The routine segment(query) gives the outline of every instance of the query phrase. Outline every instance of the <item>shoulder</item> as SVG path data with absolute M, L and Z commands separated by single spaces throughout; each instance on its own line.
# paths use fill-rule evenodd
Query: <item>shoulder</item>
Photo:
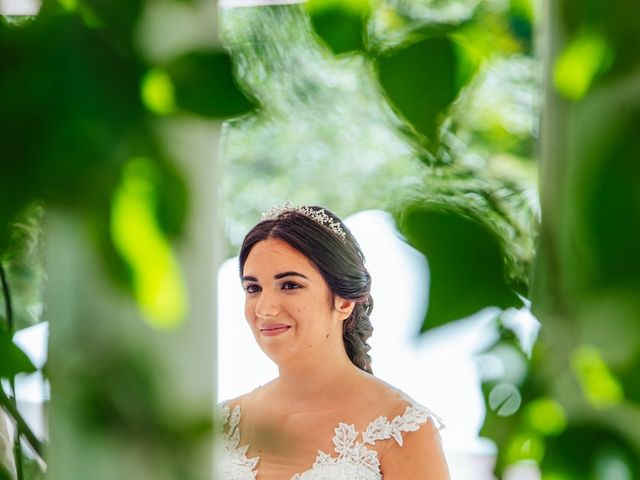
M 426 480 L 446 480 L 450 479 L 446 460 L 442 448 L 437 421 L 433 417 L 429 418 L 415 430 L 407 433 L 402 444 L 395 442 L 382 454 L 380 459 L 381 467 L 385 480 L 390 480 L 410 478 L 418 478 Z
M 368 384 L 360 388 L 367 402 L 375 402 L 379 417 L 373 422 L 382 425 L 388 424 L 388 428 L 390 428 L 404 432 L 410 432 L 417 431 L 421 426 L 429 421 L 435 427 L 436 431 L 444 428 L 444 422 L 432 411 L 427 407 L 420 404 L 404 392 L 375 377 L 371 377 L 365 380 Z M 402 438 L 393 436 L 401 446 Z
M 223 400 L 218 403 L 218 407 L 221 409 L 232 409 L 238 406 L 242 406 L 249 394 L 249 393 L 234 397 L 236 398 L 228 399 Z
M 430 430 L 439 438 L 438 431 L 445 427 L 441 418 L 428 408 L 420 404 L 403 392 L 386 384 L 380 392 L 379 402 L 381 415 L 371 422 L 368 429 L 368 434 L 371 441 L 393 439 L 387 448 L 395 444 L 401 447 L 405 444 L 405 436 L 412 438 L 418 436 L 412 433 L 422 430 Z
M 269 404 L 268 393 L 266 393 L 271 382 L 268 385 L 260 386 L 249 392 L 233 398 L 224 400 L 218 403 L 218 408 L 222 417 L 222 425 L 227 424 L 230 418 L 237 417 L 239 423 L 241 413 L 243 418 L 248 414 L 254 416 L 264 411 L 264 406 Z
M 221 408 L 225 408 L 224 407 L 233 409 L 237 406 L 243 409 L 247 406 L 253 403 L 261 398 L 273 383 L 273 380 L 266 384 L 259 386 L 252 390 L 248 392 L 233 398 L 220 401 L 218 405 Z
M 247 394 L 233 398 L 221 401 L 218 404 L 218 409 L 223 420 L 223 424 L 226 424 L 228 422 L 231 412 L 235 411 L 239 412 L 242 407 L 243 400 L 246 395 Z
M 403 392 L 381 380 L 375 379 L 377 383 L 374 387 L 383 407 L 384 414 L 370 424 L 367 434 L 371 436 L 371 441 L 388 439 L 380 454 L 381 470 L 386 480 L 417 478 L 428 480 L 446 480 L 450 479 L 445 458 L 443 453 L 439 431 L 444 428 L 443 420 L 427 407 L 420 404 Z
M 375 403 L 379 406 L 380 411 L 385 417 L 392 418 L 404 414 L 408 411 L 415 413 L 420 413 L 425 417 L 432 415 L 437 418 L 428 408 L 421 405 L 403 391 L 378 378 L 365 373 L 364 384 L 360 390 L 364 396 L 371 399 L 375 399 Z
M 443 421 L 428 408 L 417 403 L 407 396 L 402 396 L 395 406 L 396 415 L 387 422 L 387 428 L 392 439 L 385 446 L 380 456 L 381 470 L 386 480 L 390 480 L 410 478 L 418 478 L 426 480 L 449 480 L 449 473 L 441 442 L 440 431 L 444 426 Z

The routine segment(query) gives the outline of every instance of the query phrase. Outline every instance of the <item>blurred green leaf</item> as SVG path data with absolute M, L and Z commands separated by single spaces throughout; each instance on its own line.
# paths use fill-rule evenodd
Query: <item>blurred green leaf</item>
M 11 336 L 4 326 L 0 326 L 0 377 L 5 378 L 11 378 L 20 373 L 31 373 L 37 370 L 25 353 L 13 343 Z
M 558 4 L 556 21 L 566 30 L 562 38 L 566 38 L 569 42 L 557 42 L 564 48 L 577 40 L 585 33 L 597 33 L 606 43 L 608 48 L 612 49 L 613 57 L 609 72 L 601 77 L 620 77 L 632 72 L 640 66 L 640 61 L 637 51 L 637 46 L 640 42 L 640 30 L 637 23 L 638 11 L 638 4 L 636 0 L 619 0 L 613 3 L 608 3 L 596 0 L 564 0 Z
M 41 321 L 42 301 L 45 273 L 41 263 L 42 230 L 42 223 L 44 219 L 44 210 L 41 204 L 34 202 L 26 207 L 9 225 L 10 243 L 4 250 L 0 249 L 0 258 L 5 268 L 7 282 L 11 288 L 11 295 L 13 310 L 13 330 L 17 331 Z M 4 304 L 0 296 L 0 307 Z
M 533 26 L 536 21 L 534 9 L 534 0 L 510 0 L 509 9 L 509 18 L 510 28 L 516 38 L 522 42 L 525 52 L 532 53 L 534 37 Z
M 604 37 L 598 32 L 586 30 L 573 39 L 558 56 L 555 62 L 553 79 L 556 90 L 567 99 L 577 101 L 583 98 L 593 83 L 598 73 L 611 63 L 612 52 Z
M 119 51 L 96 32 L 87 30 L 75 15 L 44 15 L 24 28 L 0 27 L 0 56 L 4 59 L 0 78 L 0 102 L 4 106 L 0 124 L 6 134 L 3 155 L 11 159 L 0 182 L 7 181 L 7 195 L 28 201 L 35 197 L 82 207 L 109 191 L 117 168 L 119 151 L 137 144 L 139 148 L 149 148 L 149 138 L 144 123 L 144 114 L 138 92 L 139 77 L 142 70 L 140 62 Z M 37 141 L 32 140 L 35 131 L 38 136 Z
M 620 379 L 625 387 L 625 395 L 629 402 L 631 402 L 636 405 L 640 405 L 640 356 L 627 364 L 623 370 L 618 374 Z M 634 340 L 640 338 L 640 334 L 634 331 Z M 640 347 L 636 351 L 640 351 Z
M 225 117 L 241 115 L 253 108 L 254 104 L 239 88 L 234 78 L 231 60 L 227 53 L 220 51 L 193 51 L 172 61 L 166 68 L 175 90 L 175 100 L 178 108 L 200 115 L 208 117 Z
M 445 37 L 425 39 L 390 52 L 378 58 L 378 72 L 380 83 L 390 101 L 421 137 L 432 140 L 436 138 L 439 124 L 445 111 L 455 99 L 461 87 L 456 80 L 459 78 L 456 48 L 451 40 Z
M 13 475 L 9 473 L 9 472 L 4 465 L 0 463 L 0 480 L 14 480 Z
M 599 409 L 608 408 L 612 406 L 617 405 L 624 401 L 624 393 L 621 382 L 612 373 L 609 367 L 604 360 L 601 353 L 596 347 L 589 345 L 581 345 L 570 353 L 570 363 L 572 371 L 580 384 L 582 392 L 585 398 L 594 408 Z
M 459 210 L 446 205 L 424 202 L 410 204 L 401 212 L 399 223 L 400 228 L 410 244 L 425 254 L 429 263 L 430 277 L 429 305 L 422 328 L 423 331 L 470 315 L 488 306 L 497 306 L 503 308 L 522 306 L 522 302 L 507 284 L 504 274 L 503 253 L 496 235 L 470 211 Z
M 567 422 L 567 416 L 566 412 L 561 404 L 555 400 L 547 397 L 541 397 L 532 401 L 526 406 L 525 415 L 528 426 L 530 429 L 546 436 L 560 434 L 566 428 Z
M 165 115 L 174 113 L 176 108 L 175 101 L 174 87 L 170 78 L 166 72 L 159 68 L 153 68 L 145 74 L 142 80 L 141 91 L 142 99 L 145 105 L 150 111 L 159 115 Z
M 577 281 L 591 287 L 604 288 L 638 289 L 640 285 L 640 190 L 636 182 L 640 175 L 640 140 L 638 136 L 640 125 L 640 111 L 627 115 L 622 102 L 608 95 L 600 100 L 610 102 L 612 107 L 590 111 L 602 115 L 598 121 L 609 118 L 616 127 L 615 131 L 598 132 L 596 125 L 587 127 L 584 132 L 592 132 L 591 136 L 581 141 L 581 145 L 577 147 L 583 159 L 583 165 L 576 165 L 574 218 L 581 249 L 576 252 L 576 257 L 586 256 L 582 265 L 576 264 Z M 616 103 L 622 110 L 615 109 Z
M 304 5 L 309 13 L 312 25 L 316 33 L 329 47 L 336 55 L 352 51 L 364 49 L 364 37 L 365 27 L 370 8 L 369 0 L 353 0 L 345 1 L 323 0 L 311 0 Z
M 122 181 L 114 193 L 111 218 L 111 236 L 116 249 L 132 270 L 133 290 L 144 317 L 155 328 L 169 328 L 178 326 L 184 319 L 187 309 L 187 299 L 178 262 L 169 243 L 160 228 L 156 214 L 158 193 L 157 188 L 159 172 L 155 164 L 146 158 L 136 158 L 127 163 L 123 171 Z
M 129 0 L 125 2 L 121 1 L 105 0 L 78 0 L 78 9 L 85 15 L 85 19 L 90 19 L 91 25 L 108 32 L 111 40 L 116 42 L 122 46 L 129 46 L 133 38 L 134 31 L 145 4 L 144 0 Z
M 640 371 L 637 366 L 640 361 L 640 322 L 638 322 L 638 312 L 640 312 L 640 298 L 635 287 L 625 291 L 612 284 L 610 288 L 597 294 L 593 293 L 584 296 L 583 301 L 576 310 L 580 322 L 577 328 L 580 340 L 583 344 L 595 347 L 602 356 L 602 360 L 610 371 L 614 381 L 624 387 L 624 397 L 630 402 L 640 403 L 640 383 L 635 380 L 640 380 Z M 591 388 L 604 389 L 611 380 L 605 379 L 603 384 L 596 384 Z
M 547 441 L 546 454 L 541 466 L 542 470 L 550 474 L 563 475 L 559 478 L 580 480 L 589 478 L 600 479 L 609 479 L 618 478 L 628 480 L 636 479 L 640 473 L 637 469 L 636 462 L 633 461 L 635 453 L 633 447 L 626 442 L 623 438 L 604 427 L 590 423 L 586 423 L 580 426 L 572 427 L 556 437 L 550 437 Z
M 508 464 L 513 464 L 522 461 L 533 461 L 538 465 L 543 458 L 545 451 L 545 446 L 541 437 L 533 432 L 522 432 L 512 438 L 510 438 L 506 446 L 506 460 Z
M 187 184 L 179 168 L 167 159 L 162 159 L 155 162 L 156 175 L 154 179 L 156 183 L 157 192 L 156 205 L 156 212 L 158 223 L 161 228 L 163 233 L 170 239 L 176 239 L 180 237 L 184 230 L 189 210 L 190 200 L 189 192 Z

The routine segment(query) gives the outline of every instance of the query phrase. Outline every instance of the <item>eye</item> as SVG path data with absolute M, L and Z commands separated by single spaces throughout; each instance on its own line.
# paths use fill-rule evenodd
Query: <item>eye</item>
M 244 288 L 245 292 L 250 294 L 253 293 L 259 292 L 261 289 L 259 285 L 255 284 L 249 284 L 245 287 Z
M 291 281 L 285 281 L 282 285 L 282 289 L 285 290 L 291 290 L 295 289 L 302 288 L 302 286 L 295 282 Z

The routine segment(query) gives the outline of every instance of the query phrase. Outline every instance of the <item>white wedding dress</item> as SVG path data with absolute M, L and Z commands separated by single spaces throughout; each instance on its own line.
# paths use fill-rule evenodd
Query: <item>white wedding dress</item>
M 333 439 L 334 452 L 328 453 L 319 450 L 311 469 L 295 474 L 290 480 L 379 480 L 383 478 L 377 451 L 372 448 L 376 443 L 388 440 L 403 446 L 403 435 L 407 432 L 416 431 L 431 418 L 438 430 L 444 427 L 442 420 L 425 407 L 411 402 L 407 406 L 403 414 L 395 417 L 390 421 L 384 416 L 380 416 L 371 421 L 363 432 L 358 432 L 353 424 L 338 423 Z M 258 472 L 260 457 L 247 458 L 248 445 L 240 445 L 240 434 L 239 425 L 241 417 L 240 405 L 231 409 L 227 404 L 221 403 L 223 429 L 222 450 L 219 458 L 220 478 L 224 480 L 254 480 Z

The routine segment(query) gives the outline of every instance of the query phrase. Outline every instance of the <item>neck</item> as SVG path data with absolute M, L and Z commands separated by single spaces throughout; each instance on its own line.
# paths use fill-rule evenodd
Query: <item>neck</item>
M 355 379 L 365 374 L 351 362 L 342 345 L 340 348 L 314 356 L 310 354 L 306 357 L 304 362 L 299 361 L 279 364 L 278 386 L 285 397 L 293 402 L 314 403 L 323 403 L 338 398 L 344 394 L 348 394 L 349 388 L 353 388 Z

